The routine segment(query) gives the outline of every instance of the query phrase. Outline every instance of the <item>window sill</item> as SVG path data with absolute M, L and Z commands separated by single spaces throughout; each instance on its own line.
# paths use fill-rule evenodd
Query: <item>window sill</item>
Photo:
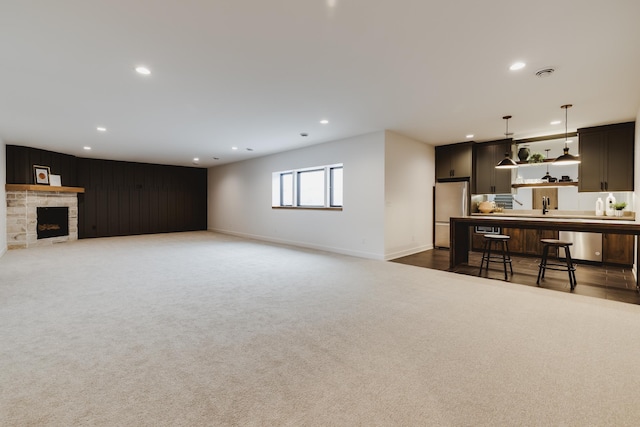
M 287 206 L 272 206 L 272 209 L 298 210 L 318 210 L 337 211 L 341 211 L 344 209 L 341 207 L 309 207 Z

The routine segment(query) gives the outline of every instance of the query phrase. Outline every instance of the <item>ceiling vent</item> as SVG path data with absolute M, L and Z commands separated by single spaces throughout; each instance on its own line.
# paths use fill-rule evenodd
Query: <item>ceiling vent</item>
M 554 74 L 555 69 L 550 67 L 546 67 L 548 68 L 544 68 L 540 69 L 537 71 L 535 73 L 536 76 L 542 78 L 550 76 L 553 72 Z

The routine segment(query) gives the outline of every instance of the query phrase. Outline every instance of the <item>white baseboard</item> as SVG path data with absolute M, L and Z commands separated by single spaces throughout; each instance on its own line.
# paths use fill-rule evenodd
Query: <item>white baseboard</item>
M 391 260 L 402 257 L 429 250 L 433 249 L 433 244 L 429 245 L 424 245 L 407 249 L 401 250 L 403 251 L 398 251 L 385 255 L 385 260 Z
M 285 239 L 280 239 L 269 236 L 256 235 L 248 233 L 244 233 L 214 228 L 210 228 L 207 230 L 219 233 L 256 240 L 305 248 L 318 250 L 352 256 L 369 259 L 380 260 L 385 260 L 385 256 L 382 254 L 368 252 L 323 245 L 311 244 L 307 242 L 294 241 Z

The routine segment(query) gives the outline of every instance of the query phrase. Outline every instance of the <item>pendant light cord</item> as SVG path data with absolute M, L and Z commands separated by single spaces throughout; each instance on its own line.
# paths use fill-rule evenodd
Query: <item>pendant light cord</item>
M 549 153 L 550 149 L 545 149 L 546 153 L 546 159 L 550 158 L 549 157 Z M 546 171 L 546 175 L 549 175 L 549 164 L 547 163 Z
M 506 130 L 505 135 L 506 139 L 508 139 L 510 134 L 509 133 L 508 126 L 508 122 L 510 118 L 512 118 L 511 114 L 506 116 L 502 116 L 504 117 L 502 118 L 506 120 Z
M 568 147 L 568 107 L 566 107 L 565 110 L 565 147 Z
M 568 108 L 572 107 L 572 104 L 564 104 L 566 105 L 562 105 L 561 108 L 565 109 L 565 148 L 568 148 Z

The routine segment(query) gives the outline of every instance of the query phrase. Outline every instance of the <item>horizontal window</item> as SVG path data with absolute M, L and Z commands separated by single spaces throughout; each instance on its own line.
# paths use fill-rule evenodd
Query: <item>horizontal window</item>
M 272 178 L 272 207 L 318 209 L 339 208 L 343 207 L 343 164 L 336 164 L 302 169 L 274 172 Z

